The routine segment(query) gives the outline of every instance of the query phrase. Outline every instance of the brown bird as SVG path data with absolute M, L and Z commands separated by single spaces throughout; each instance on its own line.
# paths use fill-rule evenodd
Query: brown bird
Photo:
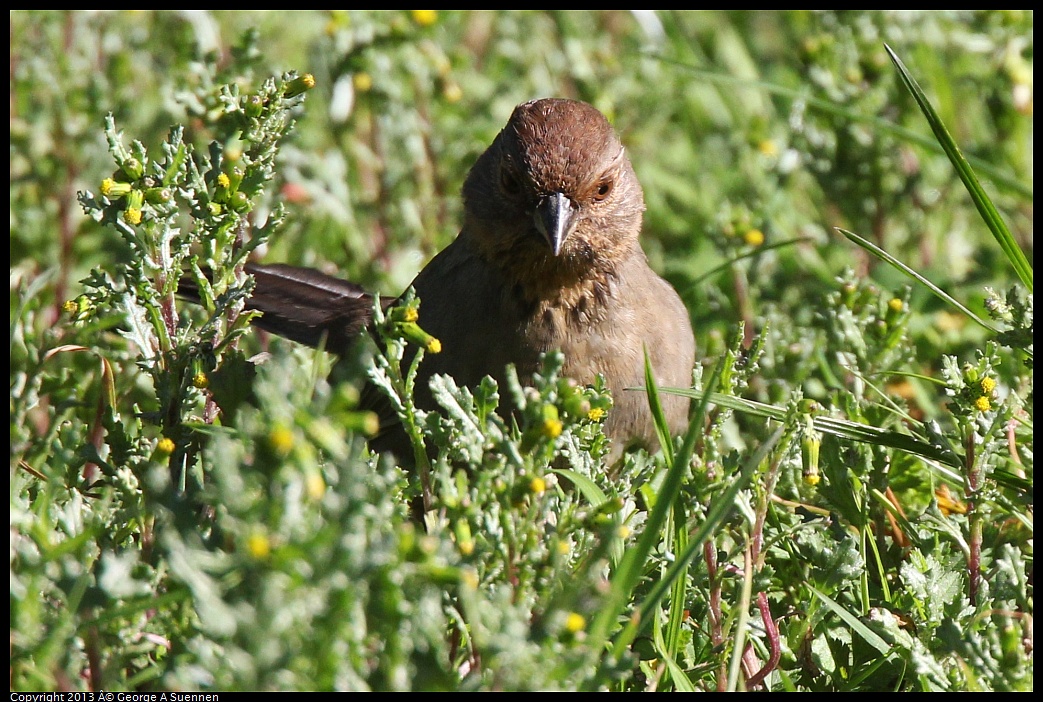
M 435 408 L 427 383 L 432 374 L 447 373 L 460 385 L 474 386 L 487 374 L 504 387 L 505 365 L 514 363 L 523 381 L 537 369 L 540 353 L 559 349 L 564 355 L 564 374 L 585 385 L 602 373 L 615 402 L 603 427 L 618 452 L 634 441 L 654 447 L 656 435 L 645 394 L 624 389 L 643 385 L 643 354 L 646 347 L 659 385 L 688 387 L 694 362 L 694 340 L 688 314 L 675 290 L 651 269 L 638 241 L 644 208 L 643 192 L 624 149 L 606 118 L 589 104 L 565 99 L 539 99 L 517 106 L 506 126 L 472 168 L 463 186 L 464 220 L 460 235 L 422 270 L 412 284 L 421 302 L 419 325 L 442 342 L 442 353 L 426 355 L 419 370 L 417 403 L 423 408 Z M 255 325 L 314 347 L 325 337 L 326 349 L 337 353 L 347 348 L 370 322 L 373 297 L 357 286 L 310 269 L 279 265 L 250 265 L 257 286 L 246 307 L 264 312 Z M 688 400 L 675 396 L 663 396 L 664 413 L 675 434 L 686 425 Z M 397 421 L 382 404 L 374 403 L 384 426 Z

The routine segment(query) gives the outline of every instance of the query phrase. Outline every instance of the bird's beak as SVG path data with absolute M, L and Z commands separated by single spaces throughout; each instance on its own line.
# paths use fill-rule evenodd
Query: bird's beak
M 546 239 L 554 255 L 558 256 L 565 241 L 574 229 L 577 221 L 578 210 L 575 204 L 562 193 L 554 193 L 541 199 L 534 213 L 534 222 L 537 229 Z

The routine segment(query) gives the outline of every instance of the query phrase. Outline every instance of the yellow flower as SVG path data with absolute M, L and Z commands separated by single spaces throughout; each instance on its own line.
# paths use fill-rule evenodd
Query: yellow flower
M 269 556 L 271 544 L 267 536 L 259 532 L 255 532 L 248 537 L 247 542 L 247 549 L 250 555 L 257 560 L 261 560 L 265 559 Z
M 764 139 L 757 146 L 758 151 L 765 156 L 771 157 L 778 155 L 778 148 L 774 141 L 770 139 Z
M 411 16 L 413 20 L 417 25 L 426 27 L 434 24 L 437 20 L 437 10 L 411 10 Z
M 574 634 L 582 631 L 585 629 L 586 621 L 584 617 L 580 614 L 572 611 L 567 617 L 565 623 L 565 627 L 567 631 Z
M 980 386 L 982 393 L 986 395 L 990 395 L 995 390 L 996 386 L 996 381 L 990 377 L 984 377 L 980 382 Z
M 974 401 L 974 406 L 981 412 L 988 412 L 991 408 L 991 400 L 987 397 L 983 396 L 978 398 Z
M 169 455 L 175 450 L 176 446 L 173 440 L 165 437 L 158 441 L 156 447 L 156 452 L 160 454 Z
M 895 312 L 901 312 L 904 308 L 904 302 L 899 298 L 892 298 L 888 303 L 888 307 Z
M 118 182 L 111 178 L 105 178 L 101 184 L 101 191 L 102 195 L 111 199 L 117 199 L 126 195 L 131 191 L 132 187 L 129 183 Z
M 373 83 L 372 77 L 367 72 L 360 72 L 354 74 L 352 78 L 353 84 L 356 90 L 360 92 L 367 92 L 372 89 Z
M 426 346 L 428 352 L 435 354 L 440 353 L 442 349 L 441 343 L 439 339 L 431 337 Z
M 142 217 L 142 212 L 140 208 L 129 207 L 124 211 L 123 216 L 124 220 L 129 224 L 134 225 L 140 224 Z
M 534 493 L 539 494 L 543 493 L 546 489 L 546 481 L 542 478 L 537 476 L 533 478 L 530 482 L 530 490 Z
M 320 473 L 310 473 L 305 480 L 306 492 L 309 498 L 316 501 L 321 499 L 324 495 L 326 491 L 326 485 Z
M 271 446 L 277 453 L 284 455 L 288 453 L 293 448 L 294 442 L 294 437 L 292 431 L 284 427 L 277 427 L 270 432 L 268 439 Z
M 217 177 L 217 184 L 222 187 L 226 188 L 230 186 L 231 182 L 229 177 L 227 174 L 222 172 Z
M 209 383 L 208 378 L 206 374 L 202 372 L 199 372 L 194 375 L 192 380 L 193 386 L 199 389 L 203 389 L 207 388 Z
M 315 78 L 312 74 L 308 73 L 289 81 L 284 89 L 284 97 L 289 98 L 295 97 L 313 88 L 316 84 Z
M 457 103 L 463 96 L 461 87 L 455 82 L 448 82 L 443 89 L 443 96 L 448 103 Z
M 606 413 L 604 409 L 595 407 L 590 410 L 587 416 L 591 420 L 596 422 L 601 420 L 605 417 Z
M 758 229 L 749 229 L 744 235 L 744 240 L 747 245 L 755 247 L 760 246 L 764 243 L 765 235 Z
M 561 435 L 563 428 L 563 424 L 559 419 L 553 418 L 548 418 L 543 421 L 542 431 L 543 435 L 548 438 L 556 438 Z

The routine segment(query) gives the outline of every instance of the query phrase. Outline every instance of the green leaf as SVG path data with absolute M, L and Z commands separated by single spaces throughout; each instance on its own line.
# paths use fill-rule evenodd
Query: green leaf
M 890 655 L 892 647 L 857 617 L 832 599 L 809 584 L 806 585 L 811 592 L 822 601 L 824 605 L 839 617 L 857 634 L 865 641 L 883 655 Z
M 885 43 L 885 48 L 899 72 L 900 77 L 913 96 L 931 127 L 937 140 L 954 166 L 970 195 L 976 207 L 1025 286 L 1032 293 L 1033 268 L 1015 240 L 987 194 L 982 187 L 971 167 L 918 84 L 895 52 Z

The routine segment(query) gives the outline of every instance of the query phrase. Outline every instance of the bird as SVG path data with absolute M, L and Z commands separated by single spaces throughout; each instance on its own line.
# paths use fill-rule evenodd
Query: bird
M 646 349 L 658 386 L 686 387 L 691 383 L 696 345 L 689 315 L 677 292 L 651 268 L 639 241 L 645 207 L 643 191 L 624 147 L 606 117 L 589 103 L 563 98 L 542 98 L 518 105 L 501 131 L 469 171 L 462 188 L 463 220 L 459 235 L 421 270 L 411 284 L 420 302 L 419 326 L 441 342 L 442 352 L 425 356 L 419 367 L 415 399 L 419 408 L 437 408 L 427 383 L 434 374 L 448 374 L 460 385 L 474 387 L 487 375 L 504 387 L 507 364 L 513 364 L 523 382 L 539 369 L 541 354 L 557 350 L 563 354 L 562 374 L 585 386 L 602 375 L 614 401 L 603 426 L 617 458 L 628 445 L 656 446 L 657 434 L 645 393 L 626 390 L 644 385 L 644 357 Z M 261 311 L 254 325 L 299 342 L 343 354 L 372 324 L 374 299 L 386 309 L 397 297 L 378 296 L 353 283 L 312 269 L 286 265 L 251 263 L 246 268 L 256 282 L 246 309 Z M 664 395 L 661 402 L 671 432 L 680 433 L 687 425 L 688 401 L 684 396 Z M 380 393 L 362 392 L 362 405 L 379 413 L 385 437 L 398 421 L 389 403 L 371 399 Z M 375 443 L 395 449 L 396 440 Z

